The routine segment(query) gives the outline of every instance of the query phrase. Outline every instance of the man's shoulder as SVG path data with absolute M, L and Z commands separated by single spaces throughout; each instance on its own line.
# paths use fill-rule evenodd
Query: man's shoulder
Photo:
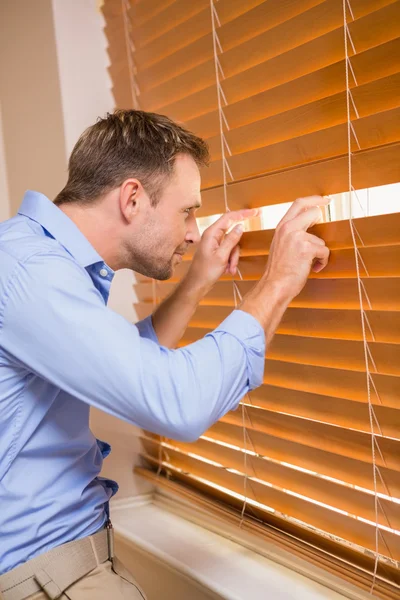
M 46 261 L 46 255 L 53 258 L 58 255 L 61 259 L 67 257 L 71 258 L 69 254 L 58 241 L 53 238 L 46 236 L 40 225 L 20 215 L 18 215 L 0 224 L 0 291 L 14 271 L 21 265 L 29 268 L 30 259 L 40 254 L 42 259 Z
M 15 260 L 19 262 L 24 262 L 34 255 L 42 252 L 44 255 L 47 252 L 51 254 L 58 253 L 62 256 L 69 255 L 68 253 L 58 241 L 53 238 L 46 235 L 42 227 L 37 223 L 28 219 L 20 214 L 6 221 L 0 223 L 0 251 L 3 253 L 4 257 L 8 256 L 11 261 Z

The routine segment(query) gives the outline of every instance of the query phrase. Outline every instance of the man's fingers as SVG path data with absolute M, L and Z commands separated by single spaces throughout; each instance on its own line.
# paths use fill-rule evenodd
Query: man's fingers
M 318 206 L 314 206 L 302 212 L 296 217 L 284 223 L 284 227 L 285 227 L 287 231 L 293 231 L 302 230 L 307 231 L 308 228 L 318 223 L 322 220 L 322 214 L 321 210 Z
M 315 257 L 314 262 L 311 270 L 317 273 L 321 271 L 325 268 L 328 263 L 330 251 L 326 246 L 318 245 L 320 244 L 315 244 L 314 247 L 315 253 Z
M 228 212 L 223 215 L 212 225 L 205 230 L 205 235 L 214 237 L 220 242 L 231 227 L 235 225 L 237 222 L 256 217 L 260 211 L 257 209 L 244 209 L 237 211 L 232 211 Z
M 234 227 L 230 232 L 226 234 L 220 245 L 220 249 L 227 252 L 229 255 L 233 249 L 238 243 L 243 234 L 244 226 L 243 228 L 243 223 L 240 223 Z
M 316 195 L 297 199 L 293 203 L 278 225 L 278 227 L 286 222 L 291 220 L 295 218 L 305 211 L 313 207 L 320 206 L 324 206 L 330 203 L 330 198 L 326 196 L 318 196 Z
M 317 236 L 314 235 L 309 233 L 306 233 L 305 235 L 307 240 L 312 243 L 315 244 L 324 246 L 325 245 L 325 241 Z
M 240 249 L 238 245 L 236 245 L 232 251 L 230 256 L 229 259 L 229 271 L 231 275 L 235 275 L 237 270 L 238 265 L 240 256 Z

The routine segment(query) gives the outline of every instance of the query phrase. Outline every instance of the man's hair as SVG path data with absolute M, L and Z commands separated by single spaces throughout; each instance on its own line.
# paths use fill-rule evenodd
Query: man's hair
M 69 174 L 67 184 L 54 200 L 56 204 L 75 202 L 82 204 L 87 204 L 122 184 L 124 180 L 133 177 L 139 180 L 150 197 L 152 204 L 156 205 L 163 185 L 173 171 L 176 155 L 181 154 L 190 155 L 200 167 L 207 165 L 209 160 L 209 152 L 206 142 L 165 116 L 136 110 L 116 110 L 113 114 L 108 113 L 105 118 L 98 119 L 96 123 L 84 131 L 75 146 L 69 160 L 68 170 Z

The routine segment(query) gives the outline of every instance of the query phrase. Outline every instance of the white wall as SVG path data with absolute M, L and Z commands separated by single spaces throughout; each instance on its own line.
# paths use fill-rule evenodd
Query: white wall
M 21 202 L 23 195 L 27 188 L 36 189 L 53 198 L 66 181 L 66 160 L 60 90 L 58 83 L 58 69 L 56 55 L 51 0 L 0 0 L 0 85 L 3 137 L 11 213 L 15 214 Z
M 52 0 L 55 37 L 58 66 L 58 72 L 63 118 L 66 157 L 68 158 L 81 133 L 98 119 L 114 109 L 114 101 L 111 91 L 111 82 L 107 72 L 108 58 L 106 47 L 106 39 L 103 32 L 104 20 L 98 8 L 98 2 L 94 0 Z M 137 319 L 132 307 L 132 287 L 133 275 L 128 271 L 122 271 L 116 274 L 108 305 L 131 321 Z
M 63 113 L 66 155 L 69 156 L 78 138 L 84 129 L 96 121 L 97 117 L 102 117 L 114 108 L 114 102 L 111 91 L 111 84 L 107 71 L 108 57 L 106 49 L 106 39 L 102 30 L 104 21 L 95 0 L 52 0 L 57 55 L 59 71 L 59 80 Z
M 69 156 L 80 134 L 98 118 L 113 110 L 114 102 L 111 91 L 111 82 L 107 72 L 108 56 L 106 50 L 106 39 L 102 30 L 104 22 L 96 0 L 52 0 L 54 24 L 65 141 L 65 153 Z M 107 441 L 112 447 L 112 453 L 105 461 L 102 475 L 117 480 L 120 486 L 119 498 L 126 497 L 150 491 L 152 487 L 149 483 L 133 475 L 133 467 L 138 460 L 140 430 L 93 408 L 91 414 L 91 426 L 96 436 Z M 133 298 L 132 286 L 133 282 L 133 273 L 127 270 L 117 272 L 112 285 L 108 306 L 132 322 L 136 321 L 136 316 L 132 306 Z

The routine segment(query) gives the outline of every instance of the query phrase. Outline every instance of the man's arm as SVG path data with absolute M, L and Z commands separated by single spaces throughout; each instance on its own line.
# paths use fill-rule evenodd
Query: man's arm
M 78 399 L 117 417 L 164 436 L 189 441 L 196 439 L 227 412 L 235 408 L 245 394 L 262 383 L 265 355 L 264 331 L 252 316 L 241 311 L 235 311 L 217 328 L 201 340 L 178 350 L 171 350 L 140 336 L 137 328 L 104 305 L 104 301 L 86 271 L 69 256 L 61 251 L 43 252 L 18 265 L 9 282 L 0 312 L 1 330 L 1 347 L 15 367 L 28 376 L 38 376 Z M 41 397 L 35 399 L 40 405 Z
M 302 289 L 313 263 L 318 271 L 326 264 L 328 252 L 321 240 L 306 233 L 306 229 L 318 218 L 319 210 L 314 207 L 323 201 L 307 199 L 297 202 L 289 220 L 280 227 L 274 240 L 265 276 L 245 298 L 240 310 L 235 310 L 219 327 L 199 341 L 178 350 L 170 350 L 140 336 L 137 328 L 106 307 L 102 298 L 86 271 L 66 254 L 52 251 L 35 255 L 19 265 L 9 282 L 0 313 L 2 324 L 1 347 L 15 366 L 30 375 L 36 375 L 84 402 L 150 431 L 176 439 L 190 441 L 195 439 L 230 410 L 235 409 L 243 396 L 249 391 L 262 384 L 265 358 L 265 337 L 271 338 L 290 299 Z
M 275 234 L 266 271 L 258 284 L 245 297 L 239 308 L 255 317 L 259 321 L 265 332 L 267 347 L 289 303 L 302 290 L 311 269 L 322 270 L 328 261 L 329 251 L 321 239 L 306 232 L 308 228 L 320 221 L 321 212 L 318 206 L 328 204 L 330 199 L 317 196 L 297 199 L 278 225 Z M 235 228 L 225 235 L 235 222 L 256 216 L 257 211 L 246 210 L 227 213 L 206 230 L 188 273 L 175 290 L 160 306 L 152 316 L 153 325 L 160 344 L 169 347 L 175 347 L 181 338 L 200 301 L 210 290 L 223 273 L 227 271 L 234 275 L 238 264 L 239 256 L 239 243 L 243 230 Z
M 153 314 L 152 319 L 154 329 L 160 344 L 169 348 L 174 348 L 182 337 L 200 301 L 211 289 L 224 272 L 235 274 L 239 258 L 239 242 L 243 232 L 243 228 L 237 224 L 246 219 L 254 217 L 258 214 L 258 209 L 247 209 L 227 213 L 205 231 L 199 246 L 195 254 L 187 274 L 178 285 L 174 291 L 157 309 Z

